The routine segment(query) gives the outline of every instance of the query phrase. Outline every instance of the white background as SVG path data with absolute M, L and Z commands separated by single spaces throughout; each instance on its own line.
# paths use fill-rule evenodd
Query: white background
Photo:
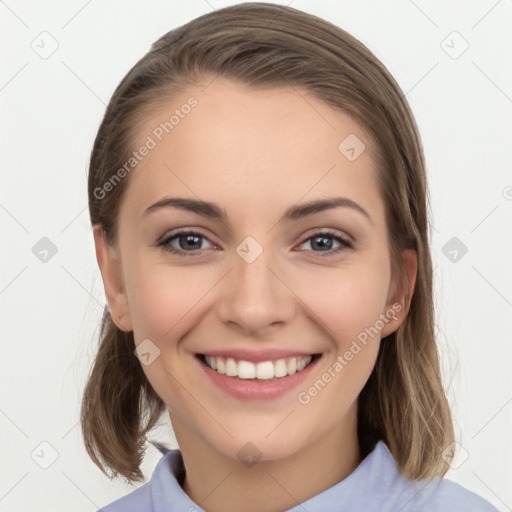
M 81 394 L 96 347 L 104 294 L 95 259 L 87 208 L 86 171 L 94 136 L 109 98 L 122 77 L 161 35 L 201 14 L 235 2 L 197 0 L 184 2 L 158 1 L 5 1 L 0 2 L 2 62 L 0 84 L 1 120 L 1 161 L 0 217 L 2 236 L 0 287 L 1 326 L 0 391 L 0 510 L 5 511 L 92 511 L 133 490 L 121 482 L 109 482 L 86 456 L 78 423 Z M 491 501 L 500 511 L 512 510 L 512 387 L 511 383 L 512 277 L 510 266 L 512 251 L 512 1 L 315 1 L 287 0 L 286 4 L 316 14 L 344 28 L 368 46 L 389 69 L 407 95 L 422 134 L 429 171 L 438 330 L 445 380 L 455 416 L 460 453 L 470 455 L 446 475 Z M 46 262 L 40 261 L 31 250 L 42 237 L 50 238 L 58 252 Z M 456 236 L 469 250 L 455 262 L 443 253 L 444 245 Z M 143 468 L 148 479 L 161 454 L 150 446 Z M 59 44 L 55 52 L 45 60 L 32 48 Z M 164 425 L 151 438 L 168 439 L 173 435 Z M 470 47 L 455 59 L 464 46 L 464 38 Z

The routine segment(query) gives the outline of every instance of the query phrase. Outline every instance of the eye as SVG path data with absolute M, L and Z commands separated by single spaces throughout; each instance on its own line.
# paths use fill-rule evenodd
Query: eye
M 199 256 L 201 250 L 215 247 L 205 236 L 198 232 L 190 230 L 182 229 L 177 232 L 173 232 L 155 244 L 167 252 L 183 256 Z M 352 248 L 352 243 L 344 237 L 336 233 L 329 230 L 324 230 L 318 232 L 304 240 L 301 244 L 301 246 L 309 243 L 313 252 L 321 252 L 320 257 L 332 256 L 346 249 Z M 202 240 L 208 241 L 211 247 L 203 247 Z M 333 242 L 340 245 L 333 249 Z
M 329 230 L 324 230 L 316 233 L 312 236 L 303 241 L 301 245 L 308 244 L 313 248 L 313 252 L 320 252 L 325 254 L 320 254 L 321 257 L 332 256 L 344 250 L 352 248 L 352 243 L 344 237 L 336 233 Z M 333 240 L 340 245 L 336 248 L 332 248 L 333 244 L 332 240 Z M 315 248 L 320 250 L 318 251 L 314 250 Z
M 205 236 L 200 233 L 184 229 L 177 232 L 175 232 L 167 236 L 157 243 L 157 246 L 161 247 L 166 251 L 175 254 L 190 256 L 200 255 L 196 252 L 206 248 L 202 246 L 201 240 L 208 240 Z M 207 241 L 213 246 L 211 242 Z

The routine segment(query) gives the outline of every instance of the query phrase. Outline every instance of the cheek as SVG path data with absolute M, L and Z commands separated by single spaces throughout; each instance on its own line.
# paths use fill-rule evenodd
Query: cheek
M 154 342 L 161 352 L 151 364 L 142 366 L 143 371 L 156 392 L 171 409 L 178 411 L 186 411 L 185 416 L 192 416 L 197 413 L 185 389 L 187 376 L 180 371 L 183 354 L 180 342 L 199 322 L 198 318 L 208 305 L 208 293 L 215 284 L 211 271 L 208 273 L 197 268 L 192 270 L 181 267 L 134 259 L 129 265 L 130 279 L 127 287 L 135 341 L 137 345 L 147 338 Z
M 359 268 L 351 267 L 335 269 L 325 269 L 321 272 L 316 272 L 310 283 L 303 281 L 298 295 L 304 299 L 303 301 L 314 314 L 317 321 L 321 322 L 330 337 L 336 341 L 338 351 L 343 350 L 356 337 L 367 328 L 374 326 L 380 314 L 384 313 L 389 283 L 389 274 L 383 265 L 361 265 Z
M 384 265 L 375 264 L 362 267 L 356 271 L 355 267 L 340 269 L 329 277 L 318 275 L 316 293 L 309 295 L 308 307 L 315 313 L 317 321 L 323 325 L 332 343 L 332 349 L 328 354 L 316 377 L 301 389 L 297 397 L 298 401 L 311 418 L 325 416 L 325 410 L 330 411 L 329 421 L 325 421 L 324 429 L 339 423 L 357 398 L 372 372 L 378 354 L 380 343 L 380 329 L 377 323 L 385 308 L 389 282 L 389 276 Z
M 212 273 L 197 267 L 192 271 L 182 267 L 173 267 L 160 263 L 149 265 L 139 264 L 132 268 L 130 282 L 128 288 L 128 298 L 132 317 L 135 340 L 152 337 L 160 341 L 178 339 L 189 329 L 193 323 L 196 311 L 204 304 L 209 292 L 214 287 L 216 280 L 212 277 Z

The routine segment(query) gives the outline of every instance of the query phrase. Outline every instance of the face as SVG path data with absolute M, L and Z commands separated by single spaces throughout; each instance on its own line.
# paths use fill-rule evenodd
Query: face
M 115 247 L 107 247 L 99 229 L 95 231 L 97 252 L 113 319 L 122 330 L 133 330 L 146 377 L 167 405 L 180 446 L 202 446 L 232 459 L 241 458 L 241 448 L 257 451 L 262 460 L 282 459 L 327 440 L 355 435 L 357 399 L 374 366 L 381 338 L 395 330 L 403 319 L 398 288 L 392 278 L 384 205 L 378 190 L 370 140 L 354 120 L 304 92 L 284 87 L 259 92 L 218 77 L 205 89 L 191 86 L 173 97 L 167 108 L 156 111 L 140 129 L 140 146 L 151 138 L 155 144 L 131 174 L 119 212 L 118 237 Z M 158 128 L 176 108 L 180 111 L 179 120 L 168 133 Z M 197 102 L 193 108 L 182 108 L 192 96 Z M 325 201 L 339 200 L 327 209 Z

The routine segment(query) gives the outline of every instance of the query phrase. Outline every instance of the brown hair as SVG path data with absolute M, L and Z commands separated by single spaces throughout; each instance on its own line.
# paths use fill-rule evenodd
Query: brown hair
M 113 94 L 95 140 L 91 155 L 88 182 L 89 204 L 91 223 L 102 227 L 110 244 L 116 241 L 116 215 L 130 177 L 123 178 L 107 195 L 97 193 L 130 157 L 142 121 L 148 112 L 175 91 L 210 76 L 221 76 L 258 88 L 292 85 L 303 89 L 329 105 L 350 115 L 365 129 L 376 148 L 379 187 L 385 204 L 393 272 L 408 287 L 401 256 L 403 249 L 415 249 L 418 260 L 417 277 L 409 311 L 404 323 L 381 344 L 375 368 L 359 396 L 358 431 L 362 454 L 366 455 L 380 439 L 386 443 L 404 475 L 415 480 L 444 475 L 449 467 L 440 454 L 454 439 L 450 409 L 443 389 L 435 339 L 432 288 L 432 266 L 428 240 L 427 191 L 423 150 L 415 121 L 403 93 L 383 64 L 361 43 L 342 29 L 324 20 L 292 8 L 263 3 L 245 3 L 214 11 L 169 32 L 154 43 L 149 51 L 126 75 Z M 81 425 L 87 453 L 104 473 L 110 468 L 115 476 L 122 475 L 130 481 L 144 479 L 140 468 L 147 434 L 157 423 L 166 406 L 150 385 L 134 352 L 133 332 L 126 333 L 116 328 L 106 307 L 100 334 L 100 345 L 84 393 L 81 412 Z

